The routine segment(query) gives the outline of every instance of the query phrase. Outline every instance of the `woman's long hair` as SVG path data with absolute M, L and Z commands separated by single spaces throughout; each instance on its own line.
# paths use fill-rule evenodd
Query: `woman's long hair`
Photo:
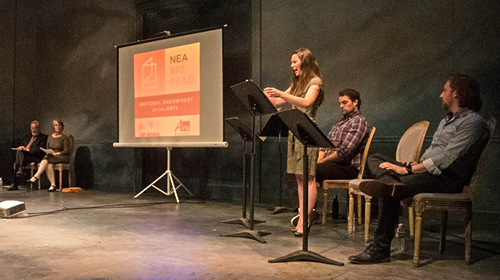
M 300 72 L 299 77 L 295 76 L 292 68 L 291 90 L 291 94 L 297 95 L 303 92 L 306 88 L 308 82 L 316 76 L 321 78 L 320 70 L 314 56 L 310 50 L 306 48 L 300 48 L 292 53 L 292 57 L 295 53 L 301 61 Z M 320 105 L 323 102 L 324 96 L 320 93 L 317 97 Z

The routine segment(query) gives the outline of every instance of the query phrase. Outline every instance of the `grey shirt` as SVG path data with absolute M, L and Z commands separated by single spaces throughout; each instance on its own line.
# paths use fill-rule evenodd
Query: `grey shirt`
M 434 135 L 430 146 L 421 157 L 421 161 L 428 172 L 435 175 L 439 175 L 456 160 L 461 158 L 469 149 L 473 144 L 482 139 L 487 135 L 487 131 L 484 120 L 478 113 L 466 108 L 461 108 L 461 110 L 453 115 L 450 114 L 441 121 Z

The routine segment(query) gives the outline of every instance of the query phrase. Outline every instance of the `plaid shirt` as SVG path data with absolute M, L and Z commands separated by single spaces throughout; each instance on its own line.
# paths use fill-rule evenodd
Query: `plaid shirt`
M 359 170 L 361 161 L 361 154 L 364 149 L 369 131 L 368 123 L 367 122 L 363 115 L 358 112 L 354 112 L 354 113 L 343 116 L 343 118 L 332 127 L 328 135 L 328 137 L 335 146 L 335 148 L 331 149 L 330 148 L 320 149 L 325 152 L 324 158 L 336 151 L 342 159 L 341 164 L 350 165 Z

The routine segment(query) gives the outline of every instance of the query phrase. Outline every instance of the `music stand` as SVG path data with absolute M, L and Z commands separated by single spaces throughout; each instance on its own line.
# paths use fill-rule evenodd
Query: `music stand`
M 248 231 L 227 235 L 222 235 L 220 236 L 235 237 L 248 237 L 263 243 L 267 242 L 261 237 L 262 231 L 255 231 L 254 228 L 255 180 L 255 147 L 256 143 L 255 130 L 255 120 L 257 115 L 276 113 L 277 111 L 275 107 L 258 86 L 251 80 L 248 80 L 231 86 L 231 89 L 242 103 L 245 108 L 252 116 L 251 135 L 252 142 L 250 158 L 250 223 Z M 270 232 L 266 232 L 265 234 L 270 234 Z
M 319 147 L 327 147 L 332 148 L 334 146 L 313 121 L 304 113 L 298 109 L 294 109 L 276 113 L 293 134 L 304 146 L 303 167 L 303 174 L 304 178 L 303 183 L 303 203 L 301 211 L 303 220 L 303 242 L 302 250 L 297 251 L 282 257 L 268 260 L 271 263 L 295 261 L 313 261 L 322 263 L 342 266 L 344 264 L 327 258 L 317 253 L 308 250 L 308 175 L 308 157 L 307 150 L 308 146 Z
M 270 214 L 275 214 L 288 212 L 292 212 L 294 210 L 288 207 L 283 207 L 283 181 L 282 158 L 282 153 L 281 140 L 283 135 L 287 134 L 288 128 L 278 116 L 274 113 L 267 122 L 259 136 L 274 137 L 278 137 L 278 141 L 279 151 L 278 149 L 279 157 L 279 202 L 278 206 L 270 209 L 273 212 Z
M 248 156 L 247 155 L 246 143 L 251 139 L 251 130 L 237 117 L 230 118 L 225 118 L 226 122 L 235 130 L 238 132 L 243 141 L 243 179 L 242 212 L 242 216 L 241 218 L 225 220 L 219 222 L 222 223 L 237 224 L 241 224 L 249 229 L 250 225 L 249 221 L 246 217 L 247 201 L 247 196 L 246 192 L 247 186 L 247 181 L 246 177 L 247 171 L 246 164 Z M 261 223 L 265 221 L 263 221 L 255 220 L 254 223 Z

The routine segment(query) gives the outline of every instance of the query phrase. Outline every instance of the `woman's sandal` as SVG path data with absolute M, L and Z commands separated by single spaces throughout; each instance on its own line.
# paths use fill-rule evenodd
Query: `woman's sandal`
M 40 179 L 34 176 L 28 180 L 26 181 L 29 183 L 35 183 Z

